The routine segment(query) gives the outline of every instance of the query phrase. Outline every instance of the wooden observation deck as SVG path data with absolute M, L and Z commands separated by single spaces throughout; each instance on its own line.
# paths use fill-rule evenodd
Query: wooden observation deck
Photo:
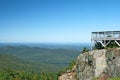
M 101 31 L 99 32 L 92 32 L 91 35 L 91 42 L 95 45 L 97 43 L 101 44 L 103 48 L 104 47 L 108 47 L 107 46 L 115 44 L 116 46 L 120 47 L 120 31 Z

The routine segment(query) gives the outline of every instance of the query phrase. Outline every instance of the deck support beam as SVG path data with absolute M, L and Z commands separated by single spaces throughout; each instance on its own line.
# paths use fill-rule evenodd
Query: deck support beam
M 120 47 L 120 43 L 118 43 L 115 39 L 115 43 Z

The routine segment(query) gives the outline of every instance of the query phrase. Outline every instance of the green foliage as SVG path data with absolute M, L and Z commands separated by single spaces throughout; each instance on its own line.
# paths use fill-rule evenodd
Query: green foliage
M 113 77 L 115 78 L 110 78 L 106 80 L 120 80 L 120 77 Z
M 87 52 L 89 51 L 85 46 L 82 51 L 82 53 Z
M 57 73 L 47 72 L 46 73 L 44 72 L 39 73 L 35 72 L 28 71 L 24 71 L 9 69 L 3 69 L 1 70 L 0 71 L 0 80 L 57 80 L 58 78 L 58 77 Z
M 62 75 L 62 74 L 66 73 L 67 70 L 72 70 L 73 66 L 76 65 L 76 60 L 75 62 L 74 60 L 70 62 L 68 66 L 59 71 L 58 72 L 58 76 Z
M 95 47 L 94 45 L 94 49 L 103 49 L 104 48 L 100 42 L 96 42 Z
M 120 80 L 120 77 L 115 77 L 113 78 L 109 78 L 106 80 Z M 95 78 L 91 79 L 93 80 L 99 80 L 99 77 Z
M 119 46 L 115 43 L 117 42 L 111 41 L 110 44 L 107 45 L 108 48 L 118 48 Z
M 99 80 L 99 77 L 95 77 L 97 78 L 92 78 L 92 80 Z
M 71 61 L 66 69 L 69 70 L 71 70 L 72 69 L 75 64 L 76 66 L 76 61 L 72 60 L 74 61 Z

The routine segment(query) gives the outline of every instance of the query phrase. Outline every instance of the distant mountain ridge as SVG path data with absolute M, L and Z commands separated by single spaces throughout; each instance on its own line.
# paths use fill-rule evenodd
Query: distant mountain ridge
M 75 50 L 81 51 L 81 50 L 83 47 L 90 48 L 90 43 L 0 43 L 0 47 L 6 46 L 10 45 L 8 46 L 21 47 L 36 47 L 43 48 L 56 49 L 61 49 L 59 48 L 63 49 L 67 49 L 72 50 L 70 49 Z

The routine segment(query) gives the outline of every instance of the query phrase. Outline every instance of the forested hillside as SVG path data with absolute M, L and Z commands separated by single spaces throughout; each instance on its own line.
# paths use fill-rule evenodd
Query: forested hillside
M 8 69 L 21 70 L 27 71 L 40 72 L 46 72 L 53 71 L 53 72 L 57 70 L 58 70 L 58 68 L 54 66 L 42 64 L 43 63 L 39 64 L 30 62 L 27 62 L 17 58 L 17 57 L 7 54 L 0 54 L 0 69 Z
M 17 66 L 15 67 L 20 66 L 24 66 L 26 69 L 26 67 L 29 68 L 29 67 L 32 68 L 34 67 L 34 65 L 38 68 L 39 68 L 44 71 L 44 70 L 47 71 L 45 70 L 50 71 L 57 71 L 63 68 L 69 64 L 69 62 L 70 62 L 76 58 L 80 52 L 76 50 L 72 50 L 60 49 L 52 49 L 44 48 L 34 47 L 18 46 L 17 47 L 13 46 L 3 46 L 5 47 L 0 47 L 0 54 L 3 56 L 0 56 L 5 58 L 1 58 L 0 59 L 3 59 L 3 62 L 7 61 L 5 60 L 12 61 L 7 63 L 11 64 L 15 64 Z M 4 65 L 9 66 L 6 64 L 7 62 L 6 62 Z M 7 55 L 2 55 L 4 54 L 9 54 Z M 9 59 L 11 60 L 8 60 Z

